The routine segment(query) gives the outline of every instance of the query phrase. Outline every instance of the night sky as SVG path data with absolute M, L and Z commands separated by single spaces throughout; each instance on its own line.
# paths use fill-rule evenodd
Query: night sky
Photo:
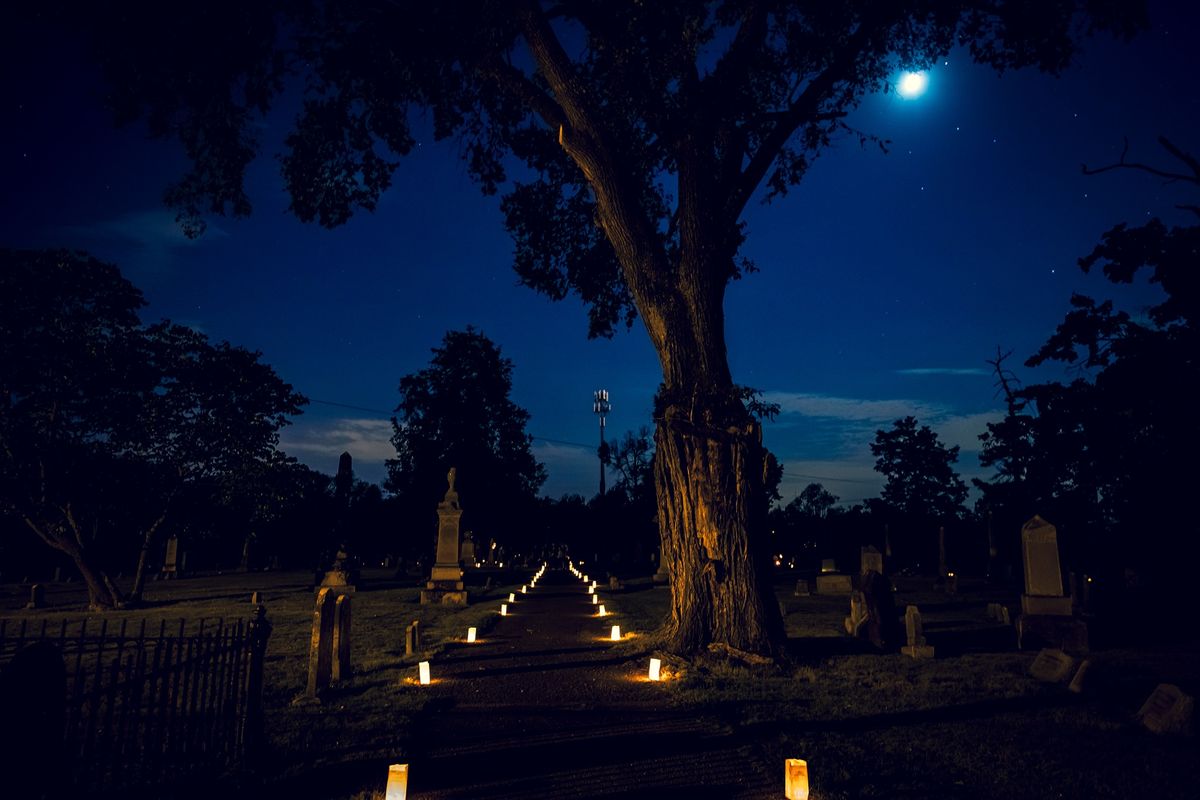
M 928 91 L 916 99 L 884 94 L 868 97 L 847 123 L 891 141 L 887 156 L 849 136 L 824 153 L 788 198 L 749 208 L 747 254 L 762 270 L 731 286 L 727 301 L 729 356 L 736 381 L 762 389 L 784 412 L 764 430 L 766 443 L 785 464 L 784 501 L 815 479 L 848 502 L 874 496 L 882 485 L 867 447 L 876 430 L 909 413 L 963 450 L 959 467 L 965 479 L 979 474 L 977 433 L 1003 413 L 986 360 L 1002 346 L 1023 381 L 1073 377 L 1058 365 L 1033 372 L 1021 366 L 1064 316 L 1073 290 L 1116 299 L 1135 312 L 1158 296 L 1151 286 L 1115 287 L 1075 266 L 1112 224 L 1158 216 L 1173 224 L 1187 219 L 1173 204 L 1196 201 L 1184 189 L 1129 170 L 1086 178 L 1079 168 L 1115 162 L 1128 136 L 1131 160 L 1169 165 L 1154 139 L 1162 133 L 1195 153 L 1200 129 L 1200 18 L 1192 3 L 1152 3 L 1152 29 L 1127 46 L 1105 37 L 1091 40 L 1073 68 L 1058 80 L 1028 70 L 998 77 L 955 51 L 929 71 Z M 351 451 L 359 478 L 383 480 L 399 377 L 424 367 L 446 331 L 474 324 L 495 341 L 515 364 L 513 400 L 530 412 L 536 455 L 548 468 L 545 494 L 595 493 L 597 428 L 590 393 L 601 386 L 611 392 L 610 438 L 650 423 L 651 398 L 661 377 L 641 322 L 610 340 L 587 340 L 586 316 L 576 299 L 556 303 L 517 285 L 497 198 L 484 198 L 467 177 L 455 144 L 429 138 L 405 161 L 377 210 L 331 232 L 289 217 L 274 158 L 295 108 L 294 97 L 263 122 L 264 153 L 248 177 L 255 213 L 247 220 L 213 219 L 203 240 L 186 241 L 159 200 L 167 183 L 184 171 L 176 143 L 148 140 L 140 127 L 115 131 L 100 102 L 100 80 L 72 44 L 44 31 L 9 31 L 0 64 L 0 246 L 81 248 L 116 264 L 148 297 L 147 322 L 165 317 L 254 350 L 313 402 L 282 438 L 285 451 L 331 474 L 343 449 Z

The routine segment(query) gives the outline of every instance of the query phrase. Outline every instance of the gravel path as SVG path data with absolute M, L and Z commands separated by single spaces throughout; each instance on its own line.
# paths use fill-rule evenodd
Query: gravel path
M 509 606 L 509 612 L 480 642 L 451 649 L 432 665 L 437 699 L 417 733 L 411 762 L 410 795 L 418 800 L 596 798 L 745 798 L 774 797 L 780 792 L 782 777 L 772 775 L 752 747 L 719 719 L 670 708 L 666 695 L 670 687 L 645 680 L 647 658 L 631 659 L 615 652 L 605 637 L 610 627 L 597 617 L 584 585 L 567 571 L 547 572 L 537 587 Z

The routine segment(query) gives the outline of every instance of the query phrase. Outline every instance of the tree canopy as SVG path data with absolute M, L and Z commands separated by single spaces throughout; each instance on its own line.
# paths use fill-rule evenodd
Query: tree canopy
M 212 345 L 202 333 L 166 322 L 143 326 L 136 312 L 144 303 L 141 294 L 113 267 L 78 252 L 2 250 L 0 256 L 0 382 L 0 501 L 48 545 L 69 555 L 86 576 L 93 605 L 115 606 L 122 597 L 89 551 L 120 532 L 114 514 L 140 533 L 141 546 L 133 593 L 140 594 L 152 539 L 168 516 L 172 501 L 185 486 L 229 480 L 256 465 L 277 459 L 278 430 L 307 402 L 253 353 L 224 343 Z M 136 484 L 136 501 L 126 502 Z
M 434 352 L 429 367 L 401 378 L 399 389 L 401 397 L 393 423 L 396 458 L 387 462 L 389 476 L 387 488 L 401 496 L 418 520 L 429 521 L 428 535 L 434 535 L 433 514 L 446 489 L 446 474 L 451 467 L 457 468 L 457 484 L 464 511 L 462 526 L 483 537 L 522 536 L 522 520 L 546 477 L 544 467 L 536 461 L 531 450 L 532 437 L 524 430 L 530 415 L 511 400 L 513 362 L 501 355 L 500 348 L 479 331 L 469 327 L 464 331 L 449 331 Z M 511 538 L 504 543 L 511 548 Z

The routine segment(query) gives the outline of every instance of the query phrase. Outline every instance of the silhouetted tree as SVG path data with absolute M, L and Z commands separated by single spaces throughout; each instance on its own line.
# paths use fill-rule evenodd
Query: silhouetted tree
M 524 430 L 530 415 L 511 400 L 512 364 L 484 334 L 470 327 L 463 331 L 448 332 L 434 353 L 429 367 L 401 379 L 399 389 L 401 397 L 393 423 L 396 458 L 387 462 L 389 490 L 401 496 L 416 518 L 428 523 L 431 537 L 435 531 L 432 519 L 438 502 L 446 491 L 446 474 L 451 467 L 458 468 L 456 488 L 462 499 L 464 529 L 472 529 L 478 536 L 499 538 L 508 549 L 528 538 L 523 520 L 545 478 L 545 468 L 535 460 L 531 450 L 531 436 Z
M 83 6 L 77 18 L 97 34 L 119 119 L 148 115 L 153 132 L 178 134 L 195 166 L 167 195 L 194 233 L 203 211 L 249 213 L 242 177 L 255 151 L 253 115 L 269 106 L 294 68 L 311 90 L 281 162 L 295 214 L 330 226 L 344 223 L 358 208 L 373 209 L 391 181 L 396 156 L 414 148 L 409 110 L 430 108 L 436 137 L 459 136 L 469 172 L 488 194 L 507 189 L 501 205 L 515 242 L 515 267 L 522 282 L 559 300 L 575 292 L 589 309 L 589 333 L 603 336 L 640 315 L 660 361 L 664 380 L 656 400 L 656 483 L 663 554 L 672 564 L 672 612 L 666 644 L 677 651 L 697 651 L 714 641 L 763 653 L 776 653 L 784 634 L 778 606 L 766 578 L 764 462 L 760 428 L 730 375 L 722 313 L 727 285 L 751 266 L 737 255 L 747 233 L 741 215 L 753 197 L 777 197 L 799 182 L 819 152 L 848 127 L 844 119 L 866 93 L 883 90 L 899 68 L 925 66 L 958 43 L 998 70 L 1032 65 L 1054 73 L 1070 63 L 1078 30 L 1109 29 L 1130 33 L 1141 19 L 1141 4 L 938 1 L 821 3 L 744 0 L 686 3 L 597 0 L 548 4 L 532 0 L 463 0 L 456 2 L 205 3 L 191 7 L 137 7 L 137 14 Z M 506 171 L 514 161 L 524 164 L 518 178 Z
M 1177 562 L 1182 550 L 1196 551 L 1195 537 L 1179 538 L 1173 533 L 1190 525 L 1193 476 L 1183 465 L 1193 463 L 1200 448 L 1200 423 L 1189 387 L 1200 385 L 1200 326 L 1200 225 L 1168 226 L 1156 217 L 1140 226 L 1117 225 L 1105 233 L 1100 244 L 1078 262 L 1085 273 L 1099 265 L 1113 283 L 1130 284 L 1143 269 L 1166 292 L 1164 300 L 1137 317 L 1114 307 L 1114 303 L 1076 294 L 1071 297 L 1072 309 L 1050 338 L 1026 363 L 1030 368 L 1053 360 L 1071 365 L 1080 375 L 1068 383 L 1046 382 L 1011 391 L 1008 414 L 982 436 L 981 462 L 998 470 L 995 477 L 982 488 L 999 506 L 1021 504 L 1019 514 L 1041 513 L 1065 530 L 1068 545 L 1079 549 L 1076 563 L 1083 568 L 1129 564 L 1160 567 Z M 1180 165 L 1176 170 L 1128 161 L 1125 152 L 1117 164 L 1085 172 L 1093 175 L 1122 167 L 1200 186 L 1200 161 L 1164 138 L 1159 143 Z M 1200 218 L 1200 205 L 1182 205 L 1182 209 Z M 1137 549 L 1123 545 L 1136 536 Z
M 306 402 L 253 353 L 222 343 L 214 346 L 194 330 L 165 322 L 142 327 L 135 312 L 144 303 L 140 293 L 113 267 L 81 254 L 58 251 L 4 251 L 0 251 L 0 377 L 1 500 L 45 543 L 71 557 L 86 581 L 92 606 L 111 607 L 121 603 L 121 593 L 100 566 L 94 550 L 103 546 L 101 526 L 113 519 L 114 505 L 128 505 L 146 515 L 138 522 L 140 547 L 131 597 L 140 597 L 154 537 L 170 514 L 172 500 L 189 485 L 218 480 L 274 457 L 279 428 Z

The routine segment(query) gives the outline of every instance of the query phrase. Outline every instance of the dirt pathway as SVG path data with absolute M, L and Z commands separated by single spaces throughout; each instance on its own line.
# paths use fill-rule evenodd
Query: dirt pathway
M 547 572 L 536 588 L 509 607 L 511 612 L 477 643 L 453 648 L 433 664 L 438 698 L 414 737 L 409 795 L 420 800 L 479 798 L 538 800 L 542 798 L 744 798 L 773 797 L 781 786 L 748 743 L 718 719 L 671 708 L 666 695 L 669 687 L 644 680 L 646 661 L 617 654 L 605 637 L 610 627 L 596 615 L 585 586 L 568 572 Z

